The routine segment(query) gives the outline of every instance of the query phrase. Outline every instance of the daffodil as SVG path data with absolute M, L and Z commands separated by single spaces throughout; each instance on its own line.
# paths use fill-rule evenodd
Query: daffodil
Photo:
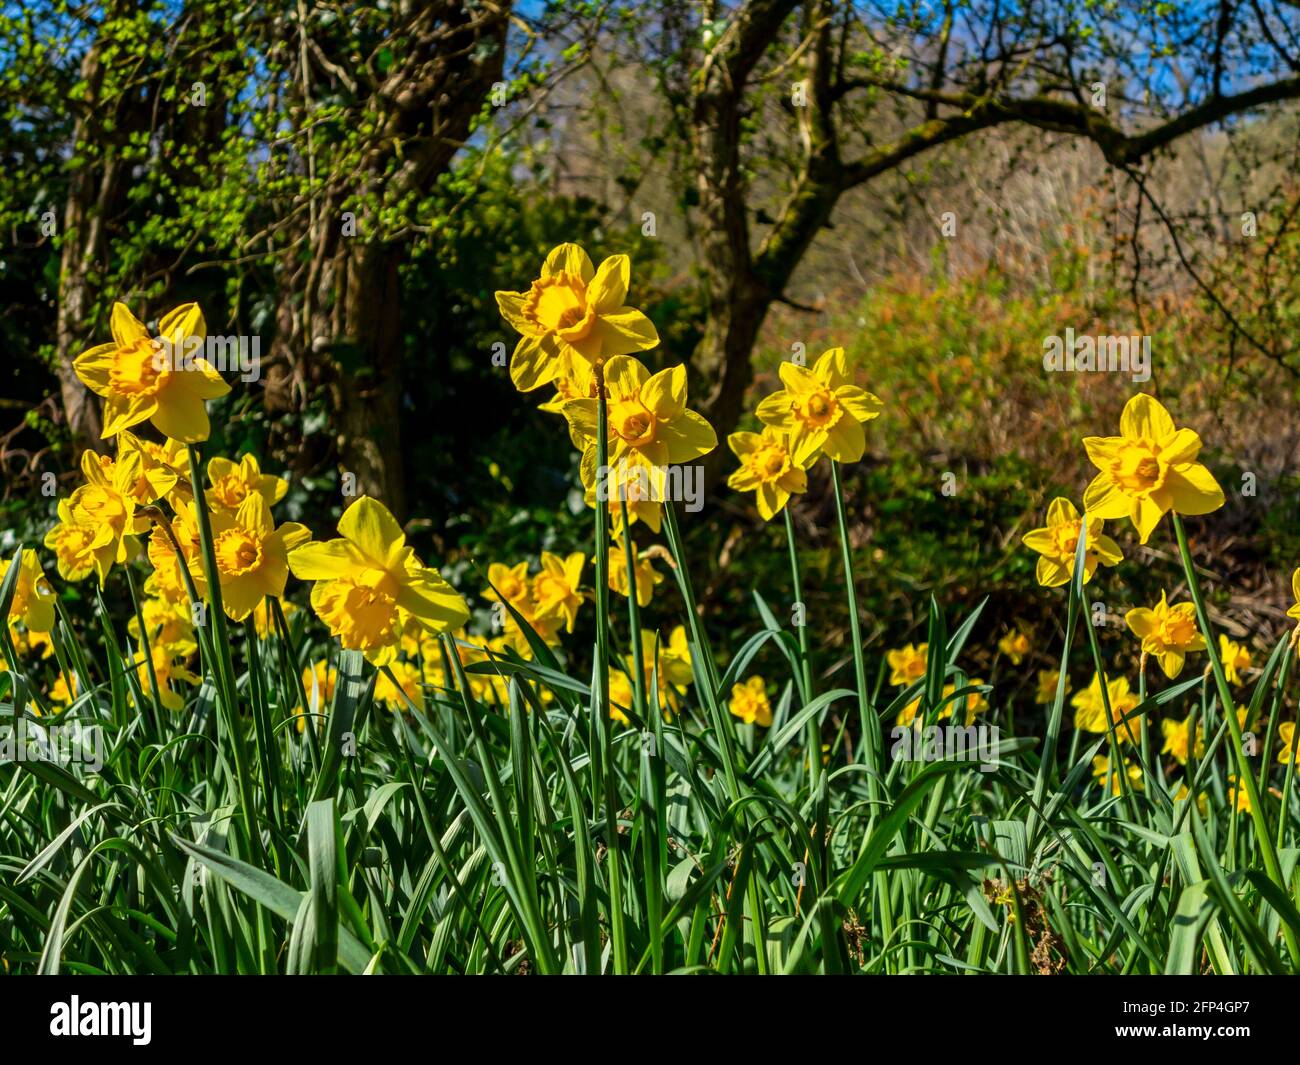
M 1232 684 L 1239 685 L 1244 683 L 1242 673 L 1251 668 L 1252 662 L 1250 652 L 1245 644 L 1232 641 L 1227 635 L 1221 633 L 1219 637 L 1220 657 L 1225 671 L 1226 679 Z
M 1007 631 L 998 641 L 998 649 L 1008 657 L 1013 665 L 1019 665 L 1031 648 L 1031 644 L 1028 634 L 1020 628 Z
M 464 600 L 435 570 L 425 567 L 406 542 L 402 529 L 384 505 L 364 495 L 347 507 L 338 524 L 339 539 L 305 544 L 289 551 L 289 567 L 297 579 L 316 582 L 311 593 L 312 608 L 345 648 L 362 650 L 375 665 L 387 664 L 395 659 L 403 623 L 402 610 L 434 635 L 461 627 L 470 615 Z
M 182 603 L 156 596 L 149 596 L 140 604 L 145 626 L 145 633 L 150 643 L 162 643 L 186 654 L 192 653 L 197 647 L 191 611 Z M 136 617 L 128 619 L 128 632 L 134 640 L 141 641 L 140 625 Z
M 178 472 L 170 462 L 164 460 L 159 445 L 146 446 L 145 442 L 128 430 L 123 430 L 117 436 L 119 460 L 125 455 L 134 453 L 139 456 L 140 473 L 132 495 L 138 505 L 142 506 L 173 494 L 179 479 Z M 113 480 L 114 462 L 101 455 L 100 462 L 108 479 Z
M 188 444 L 207 439 L 210 429 L 205 403 L 231 391 L 215 368 L 202 357 L 190 353 L 196 341 L 201 344 L 207 333 L 198 304 L 188 303 L 162 316 L 157 341 L 123 303 L 114 303 L 110 322 L 113 341 L 90 348 L 74 360 L 74 371 L 90 390 L 104 399 L 103 438 L 109 438 L 148 419 L 165 436 Z
M 17 651 L 21 655 L 34 654 L 38 652 L 41 659 L 49 659 L 54 653 L 53 643 L 49 631 L 38 631 L 25 628 L 19 628 L 15 619 L 10 620 L 10 633 Z
M 64 706 L 68 706 L 78 697 L 76 675 L 68 675 L 61 670 L 48 694 L 50 702 Z
M 903 687 L 922 677 L 926 672 L 928 656 L 928 643 L 916 645 L 909 643 L 900 648 L 886 651 L 886 659 L 891 671 L 889 683 Z
M 143 473 L 139 452 L 127 452 L 107 469 L 95 452 L 88 450 L 83 453 L 81 467 L 87 483 L 76 489 L 68 499 L 70 524 L 92 528 L 94 532 L 88 549 L 93 556 L 93 567 L 102 585 L 113 563 L 125 563 L 139 550 L 136 535 L 149 527 L 149 518 L 136 515 L 136 495 Z
M 1081 515 L 1071 501 L 1063 497 L 1056 497 L 1048 506 L 1046 526 L 1029 531 L 1021 541 L 1040 555 L 1036 570 L 1036 578 L 1043 587 L 1058 587 L 1068 582 L 1073 575 L 1079 534 L 1082 526 Z M 1114 540 L 1103 533 L 1104 522 L 1101 517 L 1090 513 L 1087 518 L 1084 578 L 1084 584 L 1090 581 L 1098 565 L 1115 566 L 1122 558 L 1122 553 Z
M 1191 732 L 1191 716 L 1180 721 L 1166 719 L 1162 720 L 1161 727 L 1163 738 L 1162 754 L 1169 754 L 1181 765 L 1186 765 L 1192 751 L 1198 759 L 1204 755 L 1203 726 L 1198 724 L 1196 728 L 1194 747 Z
M 1222 490 L 1207 468 L 1196 461 L 1203 443 L 1192 429 L 1176 427 L 1170 414 L 1157 400 L 1143 393 L 1129 399 L 1121 416 L 1119 437 L 1087 437 L 1083 442 L 1090 460 L 1100 471 L 1085 491 L 1084 504 L 1088 513 L 1106 519 L 1131 519 L 1144 545 L 1163 515 L 1171 510 L 1182 515 L 1202 515 L 1218 509 L 1225 502 Z
M 1124 616 L 1130 629 L 1141 641 L 1142 653 L 1156 657 L 1164 673 L 1171 678 L 1177 677 L 1182 671 L 1187 653 L 1206 649 L 1205 640 L 1198 630 L 1194 603 L 1188 602 L 1169 606 L 1163 591 L 1160 602 L 1152 609 L 1134 608 Z
M 146 582 L 146 592 L 172 602 L 184 604 L 189 602 L 189 585 L 186 579 L 187 573 L 199 597 L 206 595 L 206 577 L 203 570 L 198 517 L 192 502 L 179 505 L 170 521 L 159 520 L 155 525 L 147 542 L 147 555 L 153 570 Z
M 625 255 L 611 256 L 596 269 L 585 251 L 576 244 L 563 244 L 553 249 L 544 262 L 540 276 L 526 292 L 497 291 L 495 295 L 501 315 L 521 336 L 510 361 L 511 380 L 520 391 L 530 391 L 560 377 L 572 376 L 576 359 L 598 366 L 612 357 L 653 348 L 660 342 L 654 326 L 642 312 L 625 305 L 630 281 L 630 259 Z
M 982 690 L 970 691 L 959 699 L 952 698 L 958 690 L 956 685 L 951 683 L 944 686 L 942 692 L 942 701 L 944 705 L 938 716 L 939 720 L 948 719 L 954 716 L 954 710 L 960 703 L 963 711 L 962 725 L 968 726 L 974 722 L 976 715 L 989 710 L 989 704 Z M 981 678 L 970 678 L 963 686 L 979 689 L 986 685 Z
M 548 401 L 539 405 L 540 410 L 563 416 L 563 407 L 566 402 L 576 399 L 597 399 L 597 378 L 591 364 L 585 361 L 572 361 L 566 372 L 561 373 L 551 382 L 556 390 L 555 395 Z M 571 430 L 571 436 L 577 449 L 582 450 L 584 446 L 580 439 L 574 437 Z
M 598 400 L 579 398 L 565 403 L 562 409 L 575 438 L 585 446 L 581 469 L 584 486 L 599 485 L 603 477 L 606 495 L 612 496 L 633 482 L 641 486 L 642 495 L 661 502 L 666 496 L 666 467 L 686 463 L 713 450 L 718 443 L 713 428 L 701 415 L 687 408 L 687 380 L 685 367 L 679 364 L 651 375 L 644 365 L 631 356 L 617 356 L 609 360 L 604 371 L 607 396 L 608 470 L 597 471 Z
M 381 671 L 376 681 L 374 696 L 375 700 L 385 705 L 393 712 L 404 713 L 409 711 L 408 699 L 422 713 L 425 706 L 421 672 L 412 664 L 406 661 L 394 660 L 388 667 L 398 684 Z
M 624 710 L 632 707 L 634 700 L 634 691 L 631 679 L 628 673 L 617 669 L 611 669 L 609 673 L 608 689 L 610 710 L 609 714 L 610 718 L 626 726 L 632 724 Z
M 1093 758 L 1092 777 L 1104 786 L 1105 781 L 1109 778 L 1111 794 L 1116 797 L 1122 793 L 1122 787 L 1120 779 L 1117 773 L 1111 773 L 1108 756 L 1098 755 Z M 1144 784 L 1142 770 L 1126 758 L 1123 762 L 1123 770 L 1128 777 L 1133 789 L 1139 791 L 1143 790 Z
M 741 466 L 728 477 L 728 485 L 738 491 L 755 491 L 759 514 L 765 522 L 770 520 L 783 509 L 792 493 L 801 493 L 807 491 L 807 473 L 803 466 L 795 462 L 787 435 L 765 425 L 761 433 L 737 432 L 728 436 L 728 445 L 740 460 Z
M 1291 580 L 1291 586 L 1294 602 L 1287 612 L 1287 616 L 1296 622 L 1298 632 L 1300 632 L 1300 568 L 1296 568 L 1293 572 Z M 1300 643 L 1296 645 L 1300 648 Z
M 494 601 L 504 601 L 516 606 L 526 603 L 531 594 L 527 560 L 509 566 L 502 563 L 490 563 L 488 573 L 489 589 L 483 593 L 485 598 Z
M 158 683 L 160 696 L 163 707 L 172 711 L 178 711 L 184 708 L 184 698 L 174 685 L 180 683 L 191 686 L 200 684 L 202 679 L 187 668 L 185 662 L 188 656 L 178 648 L 159 643 L 151 644 L 149 657 L 152 661 L 154 675 Z M 136 671 L 143 690 L 149 691 L 149 674 L 144 652 L 141 647 L 138 654 L 140 661 Z
M 24 548 L 17 562 L 18 573 L 9 609 L 9 622 L 20 621 L 29 631 L 47 632 L 53 628 L 55 620 L 55 593 L 44 573 L 43 568 L 35 550 L 30 548 Z M 0 584 L 4 581 L 14 563 L 12 559 L 0 559 Z
M 958 689 L 955 684 L 949 683 L 943 687 L 941 699 L 942 708 L 936 720 L 951 719 L 957 703 L 961 703 L 963 726 L 970 726 L 978 714 L 988 710 L 989 704 L 982 690 L 970 691 L 959 699 L 954 698 Z M 903 727 L 914 725 L 919 727 L 920 723 L 918 716 L 922 706 L 921 698 L 917 697 L 902 708 L 896 719 L 896 724 Z M 970 678 L 961 687 L 979 689 L 986 685 L 982 679 Z
M 769 395 L 759 405 L 755 413 L 762 422 L 788 435 L 796 464 L 806 467 L 822 452 L 834 461 L 844 463 L 860 461 L 865 450 L 864 423 L 877 417 L 884 407 L 879 398 L 852 383 L 844 349 L 837 347 L 824 352 L 811 370 L 788 361 L 781 364 L 779 372 L 785 388 Z
M 756 724 L 763 727 L 770 727 L 773 719 L 771 706 L 763 679 L 759 676 L 753 676 L 743 683 L 734 685 L 728 707 L 730 713 L 739 718 L 747 724 Z
M 533 579 L 533 596 L 540 616 L 559 616 L 564 619 L 566 631 L 572 634 L 578 609 L 584 600 L 579 588 L 586 558 L 583 552 L 573 552 L 563 559 L 550 552 L 543 551 L 541 555 L 541 570 Z
M 269 506 L 263 495 L 254 493 L 244 497 L 235 512 L 219 511 L 212 515 L 213 552 L 225 611 L 232 620 L 243 622 L 265 598 L 282 598 L 287 580 L 289 552 L 311 540 L 310 530 L 298 523 L 289 522 L 275 528 Z
M 1295 724 L 1291 722 L 1284 722 L 1278 725 L 1278 734 L 1282 745 L 1277 755 L 1278 764 L 1290 764 L 1295 744 Z
M 1235 813 L 1252 813 L 1252 806 L 1249 793 L 1244 785 L 1239 785 L 1237 776 L 1231 773 L 1228 777 L 1229 786 L 1227 790 L 1227 798 L 1228 804 Z
M 1112 721 L 1117 740 L 1137 743 L 1141 721 L 1136 717 L 1124 720 L 1139 704 L 1138 695 L 1131 691 L 1127 678 L 1119 677 L 1107 682 L 1106 691 L 1110 705 Z M 1095 674 L 1088 688 L 1076 694 L 1071 703 L 1075 709 L 1074 726 L 1084 731 L 1105 734 L 1108 730 L 1100 676 Z
M 206 497 L 213 510 L 236 510 L 250 494 L 257 494 L 270 506 L 280 501 L 288 490 L 288 481 L 270 474 L 263 474 L 256 456 L 250 453 L 243 456 L 238 463 L 219 456 L 213 458 L 208 462 L 207 473 L 211 487 L 206 491 Z
M 658 706 L 666 716 L 679 711 L 686 687 L 693 683 L 691 657 L 684 626 L 677 626 L 664 642 L 653 630 L 641 631 L 643 680 L 645 691 L 650 692 L 657 677 Z M 615 671 L 611 671 L 610 699 L 625 707 L 631 707 L 633 698 L 630 678 L 634 670 L 634 656 L 626 655 L 624 661 L 627 668 L 618 684 L 613 680 Z M 610 713 L 625 724 L 626 718 Z M 628 687 L 621 687 L 624 681 Z
M 484 594 L 485 598 L 496 602 L 505 601 L 548 644 L 557 644 L 559 630 L 564 621 L 563 611 L 542 611 L 534 594 L 535 580 L 528 575 L 528 564 L 526 560 L 511 566 L 500 563 L 490 563 L 488 575 L 490 587 Z M 503 610 L 498 619 L 509 644 L 525 657 L 531 657 L 531 650 L 527 638 L 513 614 Z
M 1181 801 L 1187 798 L 1190 793 L 1190 789 L 1185 781 L 1180 781 L 1179 786 L 1176 792 L 1173 796 L 1175 802 Z M 1196 799 L 1196 804 L 1199 812 L 1204 815 L 1208 812 L 1208 798 L 1205 792 L 1201 792 Z
M 1060 670 L 1049 670 L 1037 672 L 1037 685 L 1035 699 L 1035 703 L 1042 704 L 1054 703 L 1060 675 Z M 1065 692 L 1069 692 L 1068 678 Z
M 337 670 L 331 667 L 326 659 L 319 659 L 312 665 L 302 670 L 301 677 L 308 708 L 304 709 L 301 705 L 295 708 L 293 715 L 298 733 L 302 733 L 309 718 L 315 721 L 318 730 L 324 727 L 326 713 L 333 701 L 337 678 Z
M 59 499 L 59 521 L 45 533 L 44 545 L 55 554 L 55 563 L 63 580 L 84 580 L 95 571 L 95 541 L 99 536 L 99 529 L 92 525 L 81 525 L 73 516 L 73 506 L 67 499 Z
M 654 568 L 649 557 L 639 556 L 634 540 L 630 548 L 635 581 L 635 593 L 639 607 L 646 607 L 651 599 L 654 586 L 662 582 L 664 576 Z M 623 547 L 612 543 L 608 552 L 608 584 L 610 589 L 626 597 L 630 595 L 627 567 L 627 556 Z
M 172 474 L 173 485 L 164 495 L 175 509 L 193 499 L 193 493 L 189 478 L 188 452 L 184 443 L 169 438 L 159 442 L 133 436 L 133 446 L 143 453 L 146 475 L 158 477 L 158 468 Z M 151 474 L 151 464 L 154 469 Z

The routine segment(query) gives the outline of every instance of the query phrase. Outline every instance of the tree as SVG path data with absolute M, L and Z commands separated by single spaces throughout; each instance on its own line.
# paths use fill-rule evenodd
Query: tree
M 1300 95 L 1300 7 L 1292 3 L 1218 4 L 1080 4 L 1068 2 L 903 4 L 849 3 L 838 0 L 755 0 L 726 4 L 667 1 L 638 8 L 637 48 L 653 40 L 652 60 L 676 135 L 680 197 L 694 238 L 704 297 L 704 325 L 693 362 L 710 387 L 706 411 L 721 435 L 736 426 L 752 376 L 750 354 L 771 305 L 782 300 L 804 255 L 848 191 L 907 168 L 925 154 L 995 127 L 1013 126 L 1084 138 L 1098 148 L 1109 165 L 1135 178 L 1164 149 L 1189 134 Z M 787 152 L 776 154 L 755 133 L 775 112 L 784 124 Z M 755 194 L 758 176 L 775 191 L 767 200 Z

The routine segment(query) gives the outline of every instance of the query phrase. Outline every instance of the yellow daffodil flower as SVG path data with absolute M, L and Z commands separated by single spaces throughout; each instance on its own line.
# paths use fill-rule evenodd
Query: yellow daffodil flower
M 266 597 L 282 598 L 287 580 L 289 552 L 311 540 L 310 530 L 298 523 L 288 522 L 276 528 L 272 519 L 269 505 L 262 495 L 255 493 L 245 496 L 235 512 L 219 511 L 212 515 L 213 548 L 225 612 L 233 620 L 243 622 Z
M 558 644 L 558 634 L 564 619 L 563 612 L 542 610 L 534 593 L 536 580 L 528 576 L 528 564 L 526 560 L 512 566 L 496 563 L 490 564 L 488 575 L 490 586 L 484 593 L 484 599 L 499 602 L 503 600 L 548 644 Z M 510 611 L 502 611 L 498 619 L 508 644 L 516 649 L 522 657 L 529 658 L 532 652 L 525 634 Z
M 146 591 L 151 595 L 179 604 L 188 604 L 190 599 L 186 576 L 187 572 L 200 598 L 207 593 L 206 577 L 203 571 L 197 514 L 191 502 L 178 507 L 172 521 L 156 523 L 147 543 L 147 555 L 153 570 L 146 582 Z M 181 557 L 177 556 L 172 540 L 166 533 L 170 530 L 181 550 Z
M 173 493 L 178 483 L 179 476 L 175 467 L 162 457 L 160 445 L 146 446 L 145 442 L 128 430 L 122 430 L 117 436 L 119 458 L 133 452 L 139 455 L 140 474 L 132 494 L 137 505 L 143 506 Z M 112 481 L 113 461 L 101 456 L 101 461 L 106 475 Z
M 1166 409 L 1152 397 L 1141 393 L 1129 399 L 1121 416 L 1119 437 L 1087 437 L 1083 442 L 1090 460 L 1100 471 L 1085 491 L 1084 505 L 1089 514 L 1105 519 L 1131 519 L 1144 545 L 1166 511 L 1186 515 L 1202 515 L 1216 510 L 1224 504 L 1224 493 L 1208 469 L 1196 461 L 1202 445 L 1199 435 L 1189 428 L 1178 429 Z
M 779 372 L 785 388 L 769 395 L 759 405 L 755 413 L 762 422 L 788 435 L 796 464 L 807 468 L 822 451 L 835 462 L 846 463 L 860 461 L 865 450 L 864 423 L 877 417 L 884 407 L 879 398 L 852 383 L 844 349 L 837 347 L 824 352 L 811 370 L 788 361 L 781 364 Z
M 1116 739 L 1121 742 L 1139 742 L 1140 718 L 1134 717 L 1122 720 L 1140 704 L 1136 693 L 1132 692 L 1126 678 L 1119 677 L 1107 682 L 1107 689 Z M 1076 694 L 1071 704 L 1076 710 L 1074 721 L 1075 728 L 1094 733 L 1106 733 L 1108 729 L 1099 675 L 1095 674 L 1087 689 Z
M 654 568 L 649 557 L 639 556 L 634 540 L 631 547 L 633 568 L 635 577 L 635 589 L 638 605 L 645 608 L 651 600 L 654 586 L 662 582 L 664 576 Z M 627 557 L 622 546 L 611 543 L 608 553 L 608 585 L 610 589 L 626 597 L 630 595 L 627 568 Z
M 558 378 L 574 376 L 573 364 L 578 358 L 597 367 L 612 357 L 653 348 L 660 342 L 655 327 L 643 313 L 625 305 L 630 281 L 630 259 L 625 255 L 611 256 L 596 269 L 585 251 L 576 244 L 562 244 L 551 251 L 541 268 L 541 275 L 526 292 L 497 291 L 495 295 L 501 315 L 521 336 L 511 358 L 510 373 L 517 390 L 528 392 Z
M 1092 777 L 1105 787 L 1105 780 L 1110 779 L 1111 794 L 1116 797 L 1122 793 L 1122 786 L 1118 774 L 1111 774 L 1109 758 L 1103 755 L 1098 755 L 1093 758 Z M 1123 762 L 1123 771 L 1127 774 L 1133 790 L 1142 791 L 1144 787 L 1142 770 L 1126 758 Z
M 77 684 L 75 675 L 68 675 L 61 670 L 48 694 L 49 701 L 64 706 L 69 706 L 77 696 Z
M 159 643 L 150 646 L 150 653 L 163 707 L 172 711 L 178 711 L 184 708 L 184 698 L 174 685 L 178 682 L 193 686 L 201 683 L 201 678 L 186 668 L 185 661 L 188 656 L 177 648 Z M 142 688 L 146 693 L 150 691 L 148 669 L 143 648 L 139 648 L 137 654 L 140 663 L 137 668 L 137 675 Z
M 337 681 L 337 670 L 329 666 L 328 660 L 320 659 L 310 666 L 303 669 L 301 675 L 304 692 L 310 709 L 305 711 L 301 705 L 295 708 L 293 715 L 297 730 L 300 734 L 305 731 L 305 726 L 309 718 L 315 721 L 317 729 L 323 729 L 327 712 L 332 703 Z
M 632 707 L 634 700 L 634 691 L 631 679 L 628 673 L 621 670 L 611 669 L 609 673 L 609 692 L 610 718 L 626 726 L 631 724 L 624 710 Z
M 680 710 L 686 687 L 694 683 L 690 652 L 684 626 L 676 626 L 666 642 L 661 640 L 654 631 L 646 630 L 641 631 L 643 678 L 644 689 L 649 693 L 656 677 L 658 681 L 658 705 L 666 717 Z M 610 694 L 611 704 L 616 702 L 623 707 L 631 707 L 633 697 L 631 679 L 635 666 L 633 655 L 628 654 L 624 659 L 626 671 L 611 670 Z M 611 716 L 627 724 L 626 716 L 611 711 Z M 614 678 L 617 671 L 622 679 L 616 684 Z
M 1238 777 L 1231 773 L 1228 777 L 1229 786 L 1227 790 L 1227 799 L 1229 807 L 1236 813 L 1249 813 L 1253 810 L 1249 794 L 1244 785 L 1238 786 Z
M 526 560 L 510 566 L 500 563 L 490 563 L 488 573 L 489 588 L 483 593 L 485 599 L 493 601 L 505 601 L 523 612 L 531 596 L 531 588 L 528 573 L 528 563 Z
M 1291 581 L 1291 585 L 1294 602 L 1287 612 L 1287 616 L 1296 622 L 1298 628 L 1300 628 L 1300 566 L 1293 571 Z M 1300 643 L 1296 645 L 1300 649 Z
M 250 494 L 256 494 L 262 497 L 269 507 L 283 499 L 288 489 L 288 481 L 273 475 L 262 473 L 257 458 L 251 454 L 245 454 L 237 464 L 219 455 L 208 462 L 207 473 L 211 486 L 205 494 L 212 509 L 235 511 Z
M 1060 674 L 1059 670 L 1049 670 L 1037 672 L 1037 686 L 1035 698 L 1035 704 L 1050 704 L 1054 702 Z M 1066 689 L 1067 695 L 1070 690 L 1068 680 L 1067 681 Z
M 1219 638 L 1220 656 L 1225 672 L 1226 678 L 1231 684 L 1240 685 L 1244 683 L 1242 673 L 1251 668 L 1252 662 L 1250 652 L 1245 644 L 1232 641 L 1227 635 L 1220 633 Z
M 57 510 L 59 521 L 47 531 L 43 540 L 44 546 L 54 552 L 58 573 L 65 581 L 81 581 L 96 571 L 96 550 L 95 543 L 101 531 L 95 526 L 78 523 L 73 515 L 70 500 L 64 499 L 59 501 Z
M 1191 716 L 1179 721 L 1166 719 L 1162 720 L 1161 727 L 1164 740 L 1161 753 L 1170 755 L 1181 765 L 1186 765 L 1191 751 Z M 1194 751 L 1196 758 L 1201 758 L 1204 753 L 1204 726 L 1197 724 Z
M 728 485 L 736 491 L 754 491 L 760 517 L 767 522 L 783 509 L 792 493 L 801 493 L 807 491 L 807 473 L 803 466 L 795 462 L 786 435 L 765 425 L 761 433 L 737 432 L 728 436 L 728 445 L 740 460 L 741 466 L 728 477 Z
M 35 550 L 30 548 L 24 548 L 17 562 L 18 572 L 9 611 L 9 622 L 20 621 L 29 631 L 47 633 L 53 628 L 55 620 L 55 593 L 47 578 Z M 11 566 L 15 564 L 11 559 L 0 559 L 0 583 L 5 579 Z
M 915 645 L 908 643 L 901 648 L 887 651 L 886 658 L 891 671 L 889 683 L 900 686 L 905 686 L 922 677 L 926 672 L 928 657 L 928 643 Z
M 1022 539 L 1023 544 L 1041 556 L 1037 562 L 1036 579 L 1043 587 L 1056 587 L 1066 584 L 1073 575 L 1078 539 L 1081 527 L 1081 516 L 1072 502 L 1064 497 L 1057 497 L 1049 504 L 1046 526 L 1029 531 Z M 1104 521 L 1098 516 L 1090 513 L 1087 520 L 1084 583 L 1090 581 L 1098 565 L 1114 566 L 1122 560 L 1122 553 L 1114 540 L 1103 533 Z
M 188 354 L 191 345 L 206 338 L 205 322 L 197 304 L 188 303 L 162 316 L 157 343 L 123 303 L 114 303 L 110 322 L 113 341 L 90 348 L 74 360 L 74 371 L 90 390 L 104 399 L 104 439 L 148 420 L 167 437 L 187 444 L 206 440 L 211 430 L 204 402 L 229 393 L 230 389 L 213 366 L 200 356 Z
M 140 455 L 135 450 L 123 455 L 107 469 L 97 454 L 88 450 L 83 453 L 81 466 L 87 482 L 75 490 L 69 498 L 69 513 L 73 524 L 90 527 L 95 530 L 89 549 L 94 557 L 94 569 L 102 585 L 113 563 L 124 563 L 134 556 L 140 546 L 134 535 L 148 528 L 150 519 L 136 515 L 136 492 L 143 476 Z
M 558 615 L 564 619 L 566 632 L 573 633 L 577 612 L 584 598 L 579 588 L 586 559 L 584 552 L 572 552 L 565 559 L 544 550 L 541 555 L 541 571 L 533 578 L 533 594 L 539 616 L 545 617 Z
M 734 685 L 728 707 L 730 713 L 739 718 L 747 724 L 770 727 L 773 719 L 772 710 L 763 679 L 759 676 L 753 676 L 741 684 Z
M 405 541 L 405 535 L 389 511 L 378 501 L 364 495 L 350 505 L 337 523 L 341 538 L 302 545 L 289 552 L 289 567 L 297 579 L 316 582 L 310 595 L 314 610 L 345 648 L 362 650 L 376 666 L 394 661 L 404 621 L 398 611 L 405 611 L 434 635 L 458 628 L 468 620 L 469 611 L 462 597 L 433 569 L 425 567 Z
M 187 655 L 197 649 L 191 611 L 184 603 L 150 595 L 141 602 L 141 613 L 144 619 L 146 634 L 150 643 L 160 643 L 170 646 Z M 128 632 L 135 641 L 140 642 L 141 638 L 139 621 L 133 616 L 128 621 Z
M 955 707 L 960 703 L 964 703 L 963 725 L 968 726 L 974 723 L 976 715 L 989 710 L 989 704 L 983 692 L 979 691 L 970 692 L 959 700 L 951 699 L 958 690 L 955 684 L 949 683 L 943 687 L 942 700 L 945 704 L 937 717 L 939 721 L 953 717 Z M 962 687 L 974 687 L 979 688 L 985 686 L 985 681 L 979 678 L 971 678 L 963 683 Z
M 395 659 L 389 666 L 397 685 L 382 671 L 378 674 L 374 695 L 376 701 L 385 705 L 391 711 L 397 713 L 405 713 L 409 711 L 408 699 L 423 713 L 425 706 L 421 672 L 411 663 Z
M 648 489 L 649 499 L 661 501 L 666 497 L 666 466 L 686 463 L 713 450 L 718 443 L 713 428 L 701 415 L 687 408 L 687 380 L 685 367 L 679 364 L 651 375 L 644 365 L 631 356 L 617 356 L 609 360 L 604 369 L 607 394 L 608 447 L 607 494 L 612 496 L 634 482 Z M 598 400 L 582 398 L 566 402 L 562 408 L 575 439 L 583 442 L 582 479 L 586 488 L 598 484 L 597 458 Z
M 1282 745 L 1277 755 L 1278 764 L 1289 764 L 1292 758 L 1292 754 L 1295 743 L 1295 724 L 1291 722 L 1284 722 L 1278 725 L 1278 734 Z
M 1155 657 L 1168 678 L 1176 678 L 1182 671 L 1187 653 L 1206 649 L 1205 640 L 1198 630 L 1194 603 L 1188 602 L 1169 606 L 1163 591 L 1160 602 L 1153 609 L 1135 608 L 1127 612 L 1125 619 L 1129 628 L 1141 641 L 1142 652 Z
M 998 649 L 1008 657 L 1013 665 L 1019 665 L 1031 648 L 1031 644 L 1028 634 L 1022 629 L 1013 629 L 1006 632 L 998 642 Z

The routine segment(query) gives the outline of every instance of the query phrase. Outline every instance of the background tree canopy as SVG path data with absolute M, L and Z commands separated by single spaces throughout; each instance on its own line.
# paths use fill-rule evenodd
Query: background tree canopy
M 959 598 L 969 573 L 990 574 L 1013 600 L 1030 564 L 1010 548 L 1048 478 L 1075 476 L 1075 452 L 1059 445 L 1083 418 L 1111 418 L 1131 385 L 1110 375 L 1065 380 L 1042 372 L 1042 339 L 1063 331 L 1152 335 L 1155 388 L 1214 415 L 1263 506 L 1234 505 L 1253 546 L 1213 545 L 1248 566 L 1295 555 L 1289 474 L 1296 443 L 1297 98 L 1300 94 L 1300 7 L 1293 3 L 847 3 L 824 0 L 519 4 L 439 0 L 359 5 L 108 0 L 95 6 L 41 1 L 0 7 L 0 339 L 6 353 L 0 421 L 6 527 L 14 539 L 49 521 L 55 503 L 45 475 L 70 479 L 82 447 L 99 445 L 98 405 L 69 370 L 72 358 L 107 333 L 108 309 L 119 298 L 150 320 L 185 299 L 202 303 L 212 333 L 258 339 L 261 379 L 216 406 L 217 446 L 229 455 L 252 449 L 291 472 L 290 509 L 309 518 L 335 502 L 344 473 L 403 517 L 418 514 L 449 558 L 578 540 L 554 517 L 557 499 L 584 523 L 570 448 L 546 415 L 516 401 L 500 352 L 514 344 L 490 290 L 525 286 L 553 244 L 578 240 L 594 255 L 632 252 L 636 302 L 653 317 L 664 344 L 648 363 L 689 358 L 693 393 L 722 436 L 742 423 L 750 389 L 795 349 L 846 345 L 876 392 L 899 411 L 851 483 L 864 544 L 914 591 L 943 578 Z M 726 492 L 693 529 L 718 561 L 709 595 L 722 602 L 748 585 L 746 543 L 769 534 Z M 825 487 L 816 484 L 796 513 L 812 543 L 829 527 Z M 913 621 L 894 584 L 865 599 L 884 627 Z M 947 474 L 961 487 L 951 499 L 938 491 Z

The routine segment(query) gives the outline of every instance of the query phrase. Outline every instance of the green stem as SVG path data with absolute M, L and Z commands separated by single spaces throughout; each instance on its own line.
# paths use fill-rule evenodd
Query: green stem
M 806 621 L 807 613 L 796 546 L 795 533 L 788 503 L 783 510 L 791 570 L 794 599 L 796 607 L 800 612 L 800 623 L 797 627 L 800 650 L 800 674 L 802 682 L 801 698 L 806 706 L 813 698 L 811 659 Z M 821 730 L 818 720 L 810 719 L 804 728 L 808 750 L 810 792 L 816 792 L 821 770 L 820 744 Z
M 863 749 L 867 771 L 868 791 L 874 814 L 879 791 L 879 732 L 868 689 L 861 635 L 851 549 L 838 464 L 831 460 L 834 497 L 836 504 L 850 627 L 850 635 L 855 671 Z

